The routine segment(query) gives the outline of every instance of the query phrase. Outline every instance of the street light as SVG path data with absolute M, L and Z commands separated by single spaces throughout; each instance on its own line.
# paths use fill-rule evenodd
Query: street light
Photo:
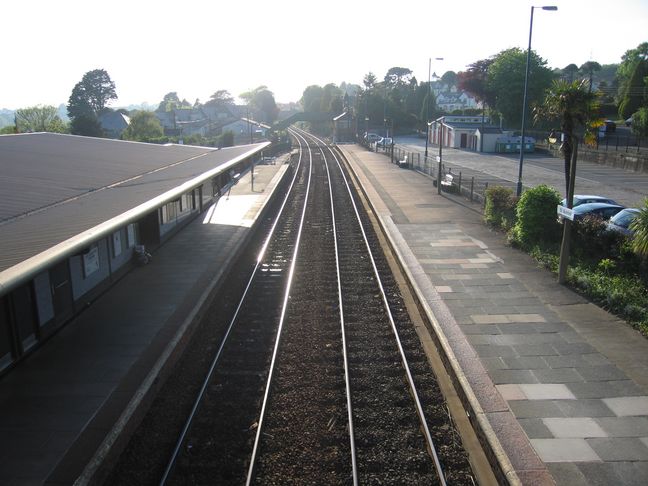
M 426 136 L 425 153 L 424 157 L 427 158 L 428 156 L 428 150 L 429 128 L 431 124 L 429 120 L 429 105 L 431 94 L 431 66 L 432 58 L 429 58 L 428 83 L 428 93 L 426 107 L 426 124 L 427 122 Z M 442 57 L 438 57 L 433 59 L 440 61 L 445 59 Z
M 525 137 L 525 128 L 527 105 L 527 97 L 530 57 L 533 22 L 534 9 L 538 8 L 549 11 L 558 11 L 558 6 L 546 6 L 536 7 L 532 6 L 531 9 L 529 35 L 529 39 L 527 52 L 523 100 L 522 115 L 521 138 L 519 168 L 517 187 L 516 193 L 518 197 L 521 195 L 522 189 L 522 174 L 524 157 Z

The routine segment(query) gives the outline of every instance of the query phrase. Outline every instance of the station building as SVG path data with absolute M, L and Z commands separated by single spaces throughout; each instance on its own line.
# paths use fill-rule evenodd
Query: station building
M 81 311 L 101 293 L 137 264 L 137 253 L 153 251 L 194 217 L 207 208 L 237 180 L 236 176 L 249 168 L 270 142 L 219 149 L 169 144 L 160 145 L 48 133 L 0 135 L 0 313 L 0 373 L 4 373 Z

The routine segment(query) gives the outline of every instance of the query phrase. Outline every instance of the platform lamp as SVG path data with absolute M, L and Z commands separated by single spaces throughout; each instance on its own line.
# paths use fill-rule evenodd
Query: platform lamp
M 431 124 L 429 120 L 429 106 L 431 95 L 431 68 L 432 58 L 429 58 L 428 81 L 428 88 L 425 117 L 427 125 L 426 132 L 425 154 L 425 158 L 429 157 L 428 156 L 428 149 L 429 131 Z M 445 59 L 442 57 L 437 57 L 433 59 L 436 60 L 441 61 Z
M 524 89 L 522 113 L 521 136 L 520 154 L 519 163 L 519 169 L 516 195 L 519 197 L 522 191 L 522 176 L 524 156 L 526 120 L 527 102 L 528 83 L 530 60 L 531 45 L 533 22 L 534 9 L 538 8 L 549 11 L 558 11 L 558 6 L 544 6 L 538 7 L 532 6 L 531 9 L 530 19 L 529 38 L 527 53 L 525 74 Z

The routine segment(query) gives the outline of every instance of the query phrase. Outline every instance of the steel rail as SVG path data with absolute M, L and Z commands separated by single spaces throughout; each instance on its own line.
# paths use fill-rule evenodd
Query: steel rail
M 381 294 L 384 306 L 388 316 L 390 323 L 401 357 L 402 364 L 406 374 L 408 383 L 415 403 L 415 407 L 424 432 L 425 439 L 434 463 L 441 485 L 446 486 L 445 476 L 442 469 L 434 443 L 427 422 L 410 369 L 400 338 L 389 304 L 377 267 L 362 221 L 347 178 L 343 170 L 340 162 L 335 153 L 326 142 L 311 134 L 307 135 L 325 145 L 331 153 L 337 164 L 344 181 L 352 203 L 356 216 L 370 259 Z
M 310 193 L 313 160 L 311 149 L 309 145 L 307 145 L 309 157 L 309 166 L 308 179 L 306 187 L 306 193 L 297 234 L 295 246 L 287 280 L 283 303 L 273 350 L 270 366 L 260 413 L 257 423 L 256 434 L 246 481 L 246 486 L 248 486 L 252 483 L 260 442 L 261 433 L 264 423 L 267 406 L 278 353 L 279 346 L 287 309 L 289 297 L 295 271 L 296 262 L 298 257 L 308 201 Z
M 268 246 L 274 235 L 276 228 L 286 206 L 288 200 L 294 187 L 302 161 L 302 147 L 300 141 L 299 159 L 290 185 L 275 219 L 267 235 L 257 258 L 255 265 L 233 316 L 229 324 L 216 354 L 205 377 L 201 388 L 187 420 L 177 441 L 173 452 L 162 477 L 159 483 L 162 486 L 166 484 L 174 468 L 180 453 L 181 448 L 190 429 L 204 396 L 230 334 L 237 320 L 240 311 L 260 266 Z
M 349 371 L 348 357 L 343 306 L 342 289 L 339 252 L 338 248 L 337 227 L 336 221 L 333 195 L 333 191 L 328 163 L 325 163 L 328 183 L 332 218 L 333 234 L 335 253 L 339 306 L 344 370 L 349 431 L 350 447 L 352 466 L 352 471 L 353 485 L 358 486 L 359 482 L 359 477 L 355 444 L 355 435 L 353 421 L 352 396 L 351 391 Z M 326 156 L 323 149 L 319 147 L 324 160 L 326 161 Z

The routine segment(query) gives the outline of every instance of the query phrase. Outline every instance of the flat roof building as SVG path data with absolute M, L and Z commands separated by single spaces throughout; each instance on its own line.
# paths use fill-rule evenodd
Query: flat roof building
M 99 293 L 132 267 L 136 250 L 155 248 L 225 191 L 232 182 L 232 176 L 245 170 L 270 142 L 219 149 L 179 145 L 159 145 L 48 133 L 0 135 L 0 317 L 0 372 L 9 367 L 78 312 Z

